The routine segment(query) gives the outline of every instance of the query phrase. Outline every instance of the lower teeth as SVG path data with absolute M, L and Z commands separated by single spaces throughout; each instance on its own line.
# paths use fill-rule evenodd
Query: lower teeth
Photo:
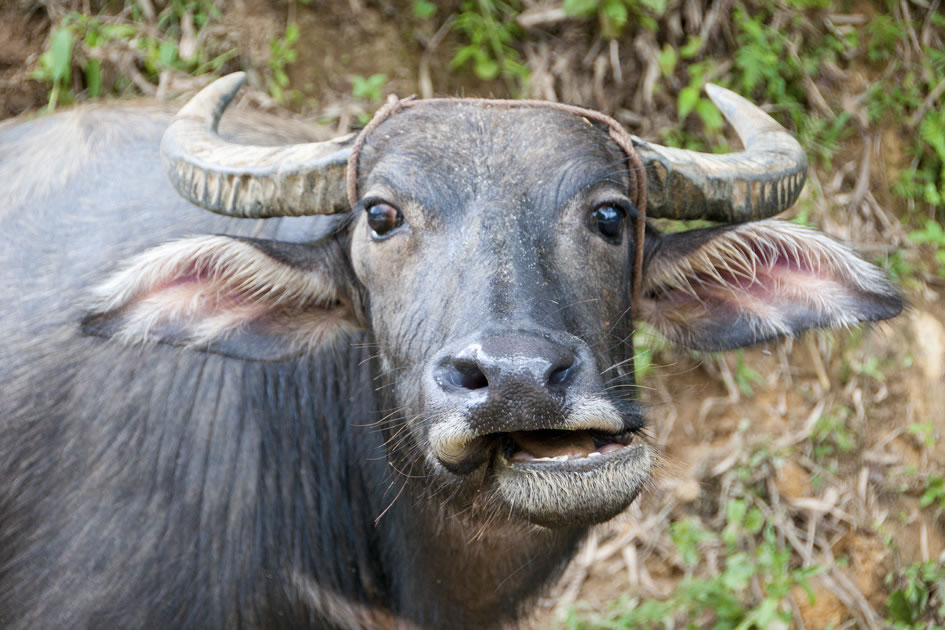
M 529 460 L 535 462 L 557 462 L 581 459 L 599 457 L 603 456 L 603 453 L 596 451 L 588 453 L 586 456 L 575 456 L 563 455 L 551 457 L 540 457 Z M 619 450 L 618 448 L 613 450 Z M 612 450 L 608 452 L 614 452 Z

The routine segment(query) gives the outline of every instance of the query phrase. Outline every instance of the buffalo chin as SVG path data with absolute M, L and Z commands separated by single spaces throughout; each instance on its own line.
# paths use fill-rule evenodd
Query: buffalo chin
M 602 457 L 554 462 L 515 462 L 501 456 L 497 457 L 494 490 L 495 495 L 516 516 L 534 524 L 549 528 L 585 527 L 611 519 L 628 507 L 637 496 L 648 478 L 652 457 L 649 447 L 644 443 L 636 443 Z

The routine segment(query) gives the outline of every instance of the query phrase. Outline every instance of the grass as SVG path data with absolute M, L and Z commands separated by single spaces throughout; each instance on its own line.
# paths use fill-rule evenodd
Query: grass
M 527 88 L 530 72 L 524 64 L 515 43 L 523 38 L 524 32 L 515 21 L 521 8 L 517 0 L 465 0 L 453 26 L 468 42 L 456 51 L 450 63 L 452 69 L 471 67 L 476 76 L 483 81 L 502 79 L 513 94 L 523 94 Z
M 297 24 L 291 23 L 287 26 L 283 36 L 272 40 L 269 45 L 270 53 L 267 63 L 269 70 L 267 81 L 269 92 L 276 102 L 284 105 L 291 93 L 286 91 L 289 87 L 289 77 L 286 71 L 286 66 L 294 62 L 297 58 L 297 51 L 293 48 L 299 37 L 299 30 Z
M 211 0 L 171 0 L 157 15 L 145 16 L 137 4 L 128 0 L 118 12 L 89 15 L 74 11 L 51 15 L 55 22 L 49 40 L 49 46 L 40 57 L 31 78 L 50 84 L 48 110 L 80 100 L 94 100 L 108 95 L 121 96 L 153 92 L 165 71 L 194 76 L 218 73 L 237 53 L 232 49 L 216 51 L 201 43 L 200 30 L 216 22 L 221 12 Z
M 911 564 L 888 576 L 887 583 L 894 588 L 888 599 L 889 616 L 887 620 L 892 628 L 899 630 L 941 630 L 945 625 L 945 567 L 932 561 Z
M 637 24 L 648 30 L 653 31 L 657 30 L 658 24 L 657 20 L 665 13 L 667 6 L 667 0 L 564 0 L 562 7 L 566 14 L 578 17 L 596 17 L 601 37 L 611 40 L 618 38 L 630 23 Z

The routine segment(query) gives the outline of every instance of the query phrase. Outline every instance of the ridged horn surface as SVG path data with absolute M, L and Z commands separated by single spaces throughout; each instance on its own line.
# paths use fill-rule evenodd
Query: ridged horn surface
M 344 174 L 353 134 L 323 142 L 276 146 L 241 145 L 225 141 L 217 133 L 220 117 L 245 81 L 245 73 L 237 72 L 218 79 L 199 92 L 179 111 L 162 137 L 161 152 L 171 182 L 180 195 L 198 206 L 217 213 L 240 218 L 262 218 L 336 213 L 348 210 Z
M 775 215 L 790 207 L 796 200 L 806 180 L 807 158 L 799 143 L 776 121 L 755 105 L 732 91 L 707 83 L 706 92 L 736 131 L 745 148 L 742 152 L 717 155 L 660 146 L 634 137 L 634 145 L 647 169 L 647 216 L 677 219 L 705 219 L 729 223 L 757 220 Z

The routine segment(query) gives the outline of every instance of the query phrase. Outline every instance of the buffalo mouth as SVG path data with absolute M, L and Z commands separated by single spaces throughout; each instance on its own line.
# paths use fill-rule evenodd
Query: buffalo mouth
M 500 446 L 494 459 L 493 493 L 509 512 L 533 524 L 551 528 L 585 527 L 608 520 L 625 510 L 640 492 L 648 479 L 653 457 L 651 448 L 638 432 L 608 433 L 593 431 L 534 430 L 513 432 L 499 436 Z
M 607 401 L 592 399 L 586 403 L 573 403 L 555 426 L 535 427 L 542 419 L 528 416 L 503 416 L 493 422 L 505 424 L 505 431 L 476 434 L 465 413 L 443 414 L 430 428 L 430 456 L 443 469 L 468 482 L 480 501 L 499 509 L 499 513 L 536 525 L 552 528 L 582 527 L 609 520 L 627 508 L 647 481 L 654 455 L 643 433 L 644 417 L 637 413 L 621 413 Z
M 635 431 L 629 430 L 616 434 L 595 430 L 572 430 L 551 429 L 545 430 L 516 431 L 499 435 L 499 452 L 509 465 L 519 466 L 528 465 L 542 466 L 565 462 L 591 464 L 595 461 L 580 462 L 582 460 L 593 460 L 626 448 L 633 442 Z

